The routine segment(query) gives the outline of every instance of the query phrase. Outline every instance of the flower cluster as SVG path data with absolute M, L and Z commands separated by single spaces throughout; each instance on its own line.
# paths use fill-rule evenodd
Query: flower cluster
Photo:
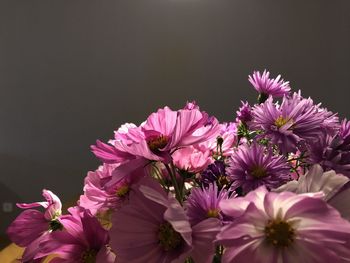
M 216 118 L 201 110 L 195 102 L 189 102 L 181 109 L 175 110 L 165 107 L 157 110 L 139 125 L 127 122 L 114 132 L 114 136 L 107 142 L 98 141 L 90 149 L 102 163 L 95 171 L 90 171 L 85 178 L 83 192 L 76 204 L 64 213 L 59 198 L 51 191 L 43 190 L 44 202 L 17 205 L 24 210 L 9 226 L 7 232 L 13 242 L 25 248 L 21 262 L 44 262 L 50 254 L 51 262 L 94 263 L 144 262 L 183 263 L 231 262 L 274 263 L 303 262 L 313 263 L 326 262 L 350 262 L 350 204 L 347 200 L 350 194 L 350 122 L 346 120 L 341 121 L 337 116 L 309 98 L 304 98 L 300 91 L 292 93 L 289 84 L 279 77 L 271 78 L 269 72 L 254 72 L 248 80 L 259 93 L 257 103 L 243 102 L 232 122 L 220 123 Z M 36 207 L 42 207 L 45 211 L 38 211 Z

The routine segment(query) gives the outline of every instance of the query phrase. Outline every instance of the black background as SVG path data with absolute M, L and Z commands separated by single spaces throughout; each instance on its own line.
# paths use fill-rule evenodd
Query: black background
M 83 179 L 87 171 L 96 168 L 99 163 L 90 152 L 89 147 L 98 138 L 106 140 L 113 135 L 113 130 L 126 121 L 138 124 L 159 107 L 167 105 L 175 109 L 182 107 L 187 100 L 196 100 L 203 109 L 224 121 L 233 120 L 241 99 L 255 101 L 256 94 L 247 81 L 247 76 L 255 69 L 269 69 L 273 76 L 280 74 L 289 81 L 294 90 L 301 89 L 304 96 L 308 96 L 344 117 L 350 115 L 349 99 L 350 41 L 350 1 L 294 0 L 287 1 L 255 0 L 131 0 L 115 1 L 65 0 L 47 1 L 25 0 L 0 0 L 0 229 L 2 233 L 18 210 L 8 214 L 2 211 L 2 203 L 41 201 L 41 188 L 47 188 L 55 192 L 66 202 L 75 198 L 82 192 Z

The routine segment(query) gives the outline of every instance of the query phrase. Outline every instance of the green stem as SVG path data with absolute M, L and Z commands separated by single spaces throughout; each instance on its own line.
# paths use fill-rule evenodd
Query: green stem
M 177 183 L 176 177 L 176 173 L 174 173 L 174 169 L 171 169 L 168 164 L 165 164 L 165 166 L 167 170 L 172 181 L 173 186 L 174 186 L 176 198 L 178 200 L 181 205 L 182 203 L 182 195 L 180 191 L 179 187 Z M 171 165 L 172 166 L 173 166 L 172 162 Z
M 152 166 L 158 179 L 160 183 L 166 191 L 170 191 L 169 190 L 163 178 L 162 174 L 157 166 L 155 164 L 153 165 Z

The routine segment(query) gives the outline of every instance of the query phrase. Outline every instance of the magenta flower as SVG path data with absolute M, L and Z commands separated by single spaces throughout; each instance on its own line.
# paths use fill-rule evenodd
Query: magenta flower
M 60 219 L 64 227 L 64 231 L 53 232 L 50 236 L 50 238 L 41 243 L 40 246 L 41 253 L 38 254 L 39 258 L 47 255 L 54 254 L 59 257 L 50 262 L 60 263 L 58 262 L 73 263 L 79 262 L 86 263 L 94 262 L 101 263 L 113 263 L 115 260 L 115 256 L 107 246 L 109 241 L 108 232 L 104 229 L 101 226 L 97 219 L 91 215 L 90 211 L 80 208 L 70 208 L 71 215 L 64 216 Z
M 60 221 L 62 205 L 58 197 L 50 191 L 43 189 L 43 196 L 47 201 L 24 204 L 26 203 L 17 204 L 18 207 L 25 209 L 10 225 L 7 230 L 7 234 L 12 242 L 20 246 L 25 248 L 22 258 L 22 262 L 33 262 L 35 256 L 40 252 L 39 245 L 43 240 L 47 239 L 50 233 L 57 230 L 61 230 L 63 227 Z M 31 208 L 40 207 L 40 206 L 45 208 L 45 213 L 42 212 Z
M 253 145 L 243 144 L 238 147 L 236 152 L 232 154 L 228 164 L 227 173 L 231 181 L 233 181 L 231 188 L 234 189 L 241 187 L 244 193 L 246 193 L 264 184 L 269 189 L 275 188 L 290 180 L 289 172 L 290 168 L 286 159 L 282 156 L 273 154 L 271 150 L 267 149 L 263 146 L 256 143 L 251 144 Z
M 25 247 L 29 245 L 44 234 L 50 231 L 54 231 L 63 228 L 58 219 L 61 215 L 61 210 L 62 206 L 60 201 L 58 197 L 50 191 L 43 189 L 43 195 L 46 201 L 42 202 L 28 203 L 30 204 L 23 203 L 17 204 L 17 206 L 26 210 L 21 213 L 11 224 L 7 229 L 7 233 L 12 242 L 13 242 L 20 246 Z M 27 208 L 33 208 L 41 206 L 45 208 L 45 212 L 43 213 L 37 210 Z
M 220 209 L 219 204 L 221 200 L 224 200 L 229 198 L 228 190 L 224 189 L 218 190 L 218 186 L 214 183 L 205 188 L 192 188 L 191 193 L 186 201 L 186 212 L 192 226 L 208 218 L 217 218 L 223 221 L 223 216 Z M 231 198 L 235 196 L 235 194 L 231 194 Z
M 158 183 L 152 179 L 147 177 L 141 180 L 139 188 L 135 188 L 131 195 L 129 204 L 114 213 L 113 218 L 113 226 L 110 232 L 112 249 L 116 252 L 118 262 L 133 262 L 137 263 L 146 262 L 184 262 L 186 258 L 191 257 L 197 262 L 207 262 L 212 259 L 214 251 L 214 246 L 212 242 L 220 227 L 219 221 L 214 218 L 210 218 L 192 227 L 189 222 L 184 210 L 175 198 L 171 195 L 167 196 Z
M 138 157 L 144 158 L 148 160 L 161 161 L 169 162 L 171 159 L 171 153 L 181 147 L 200 143 L 207 140 L 215 135 L 219 130 L 218 122 L 215 118 L 209 117 L 207 113 L 201 111 L 196 107 L 185 108 L 178 111 L 174 111 L 167 107 L 162 108 L 164 109 L 159 109 L 156 113 L 152 113 L 140 127 L 129 126 L 124 129 L 120 130 L 116 133 L 115 140 L 110 141 L 113 146 L 98 142 L 97 146 L 92 146 L 94 153 L 103 160 L 119 162 Z
M 241 101 L 241 106 L 237 112 L 236 111 L 237 118 L 236 116 L 236 121 L 237 123 L 241 122 L 245 124 L 249 124 L 252 119 L 252 111 L 251 107 L 248 102 L 245 102 Z
M 233 222 L 223 227 L 221 231 L 217 236 L 217 243 L 224 245 L 225 249 L 222 262 L 246 263 L 249 258 L 249 262 L 270 263 L 303 262 L 313 263 L 326 262 L 345 262 L 350 260 L 350 251 L 348 247 L 350 236 L 350 223 L 342 218 L 338 212 L 321 199 L 319 194 L 302 194 L 298 195 L 290 192 L 277 193 L 269 192 L 262 186 L 244 197 L 231 199 L 222 201 L 220 206 L 223 212 L 228 215 L 236 218 Z
M 276 97 L 282 97 L 289 94 L 290 90 L 289 81 L 285 82 L 282 78 L 281 80 L 281 75 L 278 75 L 275 79 L 271 78 L 269 78 L 270 73 L 268 71 L 264 70 L 262 74 L 258 71 L 254 71 L 252 75 L 249 75 L 249 76 L 248 80 L 259 93 L 260 95 L 260 102 L 264 102 L 269 96 Z
M 294 93 L 291 98 L 285 97 L 283 99 L 281 105 L 273 102 L 272 98 L 269 98 L 265 103 L 255 106 L 253 110 L 253 120 L 251 124 L 252 128 L 263 131 L 265 136 L 270 139 L 272 144 L 278 145 L 282 153 L 296 152 L 299 144 L 304 141 L 311 144 L 314 140 L 328 130 L 334 130 L 339 127 L 329 120 L 334 120 L 334 115 L 324 109 L 320 109 L 318 105 L 314 105 L 312 100 L 303 98 L 298 93 Z

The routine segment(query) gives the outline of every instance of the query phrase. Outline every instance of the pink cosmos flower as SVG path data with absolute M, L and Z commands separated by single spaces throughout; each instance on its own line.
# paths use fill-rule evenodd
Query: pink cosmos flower
M 50 238 L 40 244 L 41 253 L 36 256 L 41 257 L 53 254 L 59 256 L 49 262 L 56 263 L 75 263 L 79 262 L 86 263 L 90 263 L 94 262 L 99 263 L 113 263 L 115 260 L 115 255 L 107 246 L 109 241 L 108 232 L 104 229 L 101 226 L 97 219 L 91 215 L 90 211 L 77 207 L 69 209 L 71 215 L 63 216 L 61 220 L 65 230 L 51 233 Z
M 342 218 L 337 211 L 320 198 L 323 194 L 297 194 L 289 192 L 278 193 L 268 192 L 266 188 L 262 186 L 244 197 L 231 199 L 222 201 L 220 205 L 223 212 L 228 215 L 236 218 L 231 224 L 224 226 L 217 236 L 217 242 L 226 247 L 222 260 L 226 262 L 245 263 L 249 258 L 249 262 L 269 263 L 304 262 L 312 263 L 327 262 L 346 262 L 350 260 L 350 251 L 347 246 L 350 236 L 350 223 Z
M 219 155 L 221 154 L 226 157 L 231 155 L 233 152 L 233 147 L 237 142 L 237 128 L 236 123 L 223 123 L 219 125 L 219 132 L 213 137 L 197 145 L 194 145 L 194 147 L 206 148 L 209 149 L 214 157 Z
M 211 157 L 211 151 L 208 149 L 204 147 L 200 148 L 196 148 L 192 146 L 188 146 L 188 147 L 181 148 L 174 152 L 172 156 L 175 166 L 181 170 L 187 171 L 193 173 L 195 173 L 199 172 L 203 170 L 213 161 Z
M 25 247 L 41 236 L 45 233 L 49 231 L 54 231 L 62 227 L 58 220 L 61 215 L 61 211 L 62 205 L 58 197 L 50 191 L 43 189 L 43 195 L 46 201 L 42 202 L 36 202 L 27 204 L 25 203 L 21 203 L 17 204 L 18 208 L 27 209 L 20 214 L 11 224 L 7 230 L 7 233 L 11 240 L 13 242 L 20 246 Z M 40 207 L 41 206 L 45 208 L 45 212 L 43 213 L 37 210 L 29 209 L 30 208 Z
M 94 215 L 100 212 L 102 213 L 119 208 L 127 201 L 130 188 L 132 184 L 136 183 L 139 179 L 145 175 L 143 168 L 130 171 L 127 174 L 120 176 L 114 171 L 121 165 L 113 164 L 105 164 L 93 172 L 89 172 L 85 179 L 84 194 L 80 196 L 79 205 L 89 210 Z
M 115 139 L 109 142 L 113 145 L 109 145 L 98 142 L 96 146 L 91 147 L 96 156 L 107 162 L 121 162 L 138 157 L 144 158 L 148 160 L 162 161 L 169 162 L 171 158 L 171 153 L 181 147 L 196 144 L 205 141 L 218 132 L 218 122 L 214 117 L 209 117 L 207 113 L 201 111 L 196 107 L 185 108 L 178 111 L 173 111 L 169 107 L 165 107 L 152 114 L 138 127 L 131 125 L 125 126 L 118 130 L 115 135 Z
M 220 227 L 218 219 L 212 218 L 208 219 L 192 227 L 189 222 L 184 210 L 178 202 L 171 194 L 168 197 L 158 183 L 151 178 L 147 177 L 141 180 L 139 188 L 134 188 L 131 195 L 129 204 L 114 213 L 113 218 L 113 225 L 110 232 L 112 249 L 117 253 L 117 262 L 121 263 L 126 262 L 140 263 L 147 262 L 184 262 L 186 258 L 192 257 L 196 263 L 206 262 L 210 262 L 214 253 L 214 246 L 212 242 Z
M 17 206 L 26 210 L 21 213 L 10 225 L 7 230 L 7 234 L 12 242 L 22 247 L 26 247 L 22 257 L 22 262 L 31 262 L 39 251 L 39 244 L 47 238 L 48 234 L 54 231 L 62 229 L 62 225 L 59 220 L 62 206 L 58 197 L 50 191 L 43 189 L 43 197 L 47 200 L 42 202 L 36 202 L 27 204 L 25 203 L 19 203 Z M 45 211 L 44 213 L 34 209 L 29 208 L 41 207 L 40 206 L 44 207 Z

